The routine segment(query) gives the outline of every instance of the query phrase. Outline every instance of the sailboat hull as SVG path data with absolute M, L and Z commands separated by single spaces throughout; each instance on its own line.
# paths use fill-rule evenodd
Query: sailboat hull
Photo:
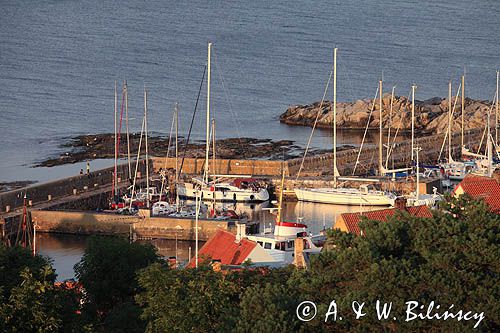
M 362 191 L 357 189 L 327 188 L 321 188 L 317 189 L 295 189 L 296 195 L 299 201 L 303 201 L 332 204 L 345 205 L 381 206 L 393 206 L 396 196 L 395 195 L 386 193 L 381 191 Z
M 261 189 L 258 191 L 241 190 L 213 191 L 207 188 L 206 189 L 198 190 L 201 196 L 202 200 L 228 201 L 245 202 L 263 202 L 269 200 L 269 194 L 267 189 Z M 184 198 L 195 199 L 197 190 L 189 186 L 178 186 L 179 196 Z

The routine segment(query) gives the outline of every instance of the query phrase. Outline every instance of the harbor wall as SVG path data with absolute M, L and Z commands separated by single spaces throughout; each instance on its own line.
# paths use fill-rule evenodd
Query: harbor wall
M 281 171 L 283 167 L 283 163 L 281 161 L 259 160 L 226 159 L 225 159 L 216 159 L 215 164 L 215 170 L 217 174 L 230 174 L 241 175 L 264 176 L 272 176 L 281 175 Z M 188 174 L 202 174 L 205 166 L 205 158 L 185 158 L 181 173 Z M 161 168 L 168 169 L 175 168 L 175 158 L 155 157 L 151 158 L 154 171 L 157 172 Z M 209 160 L 209 168 L 211 172 L 214 170 L 213 161 Z M 288 169 L 285 162 L 285 174 L 288 175 Z
M 195 219 L 187 218 L 154 217 L 140 216 L 129 216 L 94 212 L 72 211 L 57 211 L 37 210 L 31 212 L 31 220 L 37 225 L 37 232 L 78 234 L 83 235 L 129 235 L 139 238 L 156 238 L 186 240 L 196 240 L 195 227 L 196 223 Z M 199 219 L 198 224 L 198 239 L 201 241 L 206 241 L 220 229 L 235 232 L 234 221 L 228 220 L 223 220 L 219 221 Z
M 89 174 L 79 175 L 62 179 L 41 184 L 36 184 L 28 187 L 11 191 L 0 193 L 0 213 L 10 211 L 23 206 L 23 198 L 26 193 L 28 204 L 30 200 L 32 206 L 38 203 L 51 201 L 57 198 L 76 194 L 75 189 L 77 194 L 104 185 L 109 185 L 112 183 L 114 167 L 98 170 Z M 128 175 L 128 164 L 122 164 L 118 166 L 117 174 L 119 175 Z M 139 162 L 139 171 L 144 175 L 145 165 L 144 159 Z M 121 181 L 123 182 L 128 181 L 126 176 Z
M 306 157 L 301 171 L 300 176 L 319 176 L 332 174 L 333 166 L 333 153 L 329 153 L 314 156 Z M 445 135 L 439 134 L 414 139 L 414 147 L 419 147 L 423 149 L 419 152 L 419 159 L 421 163 L 435 163 L 439 156 L 444 136 Z M 411 165 L 411 140 L 405 140 L 395 144 L 392 156 L 390 160 L 390 166 L 394 162 L 395 168 L 406 167 Z M 358 165 L 356 168 L 358 174 L 368 173 L 371 169 L 377 169 L 378 159 L 378 145 L 372 145 L 363 148 Z M 351 175 L 358 155 L 359 148 L 344 150 L 337 152 L 337 167 L 340 174 L 345 176 Z M 480 143 L 483 132 L 483 129 L 475 129 L 464 132 L 464 142 L 476 144 Z M 292 176 L 296 176 L 299 171 L 302 162 L 302 158 L 299 158 L 287 161 L 287 167 L 288 175 Z M 460 148 L 460 144 L 461 137 L 460 133 L 454 133 L 452 137 L 453 156 L 459 157 L 461 153 Z M 443 159 L 448 155 L 443 153 L 441 157 Z M 384 156 L 386 153 L 386 148 L 384 148 Z M 447 146 L 445 143 L 445 152 Z

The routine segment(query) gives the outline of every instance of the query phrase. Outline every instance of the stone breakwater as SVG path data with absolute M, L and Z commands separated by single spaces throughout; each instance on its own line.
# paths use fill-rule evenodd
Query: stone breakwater
M 448 127 L 448 99 L 435 97 L 424 101 L 415 101 L 415 128 L 420 133 L 444 133 Z M 330 101 L 325 101 L 320 109 L 320 102 L 304 105 L 290 106 L 280 117 L 280 122 L 291 125 L 312 126 L 319 112 L 317 127 L 322 128 L 331 128 L 333 121 L 333 114 Z M 337 127 L 344 129 L 365 129 L 374 102 L 372 98 L 351 102 L 337 103 Z M 400 96 L 394 96 L 392 111 L 390 113 L 391 99 L 391 94 L 384 94 L 383 99 L 383 127 L 397 129 L 404 131 L 411 130 L 411 99 Z M 493 103 L 489 101 L 482 101 L 465 98 L 465 130 L 484 127 L 488 111 Z M 460 131 L 461 123 L 461 101 L 459 97 L 454 109 L 453 131 Z M 378 128 L 380 116 L 379 101 L 376 99 L 374 110 L 369 121 L 369 128 Z M 494 119 L 494 107 L 491 118 Z M 452 98 L 452 106 L 456 100 Z

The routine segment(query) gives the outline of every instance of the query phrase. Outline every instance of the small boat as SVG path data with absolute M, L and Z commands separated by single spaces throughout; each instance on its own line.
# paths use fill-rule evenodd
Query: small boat
M 250 240 L 255 242 L 273 257 L 274 261 L 283 265 L 292 264 L 294 259 L 295 240 L 300 237 L 304 243 L 304 253 L 313 254 L 318 254 L 321 250 L 326 238 L 324 235 L 311 236 L 306 233 L 307 225 L 301 223 L 287 222 L 277 222 L 274 229 L 274 233 L 270 234 L 247 235 L 246 237 Z

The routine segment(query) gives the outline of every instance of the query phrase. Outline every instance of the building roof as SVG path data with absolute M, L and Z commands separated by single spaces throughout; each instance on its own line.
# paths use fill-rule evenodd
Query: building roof
M 500 213 L 500 183 L 493 178 L 483 176 L 471 175 L 467 175 L 455 188 L 453 192 L 455 194 L 458 188 L 461 188 L 463 192 L 469 195 L 474 198 L 483 198 L 493 212 Z
M 361 234 L 361 230 L 359 224 L 362 220 L 363 216 L 371 220 L 375 220 L 383 222 L 388 222 L 389 217 L 393 216 L 396 212 L 401 210 L 395 208 L 387 208 L 389 209 L 378 210 L 366 212 L 348 213 L 340 214 L 349 232 L 359 235 Z M 424 218 L 428 218 L 432 217 L 432 213 L 429 207 L 425 205 L 420 206 L 408 207 L 403 210 L 416 217 Z
M 209 258 L 213 260 L 220 260 L 221 265 L 241 265 L 247 258 L 257 245 L 257 243 L 247 239 L 243 239 L 236 243 L 236 237 L 233 233 L 220 229 L 203 245 L 203 247 L 199 250 L 198 257 L 198 262 L 201 262 L 205 259 Z M 195 267 L 195 259 L 193 259 L 189 262 L 188 267 Z

